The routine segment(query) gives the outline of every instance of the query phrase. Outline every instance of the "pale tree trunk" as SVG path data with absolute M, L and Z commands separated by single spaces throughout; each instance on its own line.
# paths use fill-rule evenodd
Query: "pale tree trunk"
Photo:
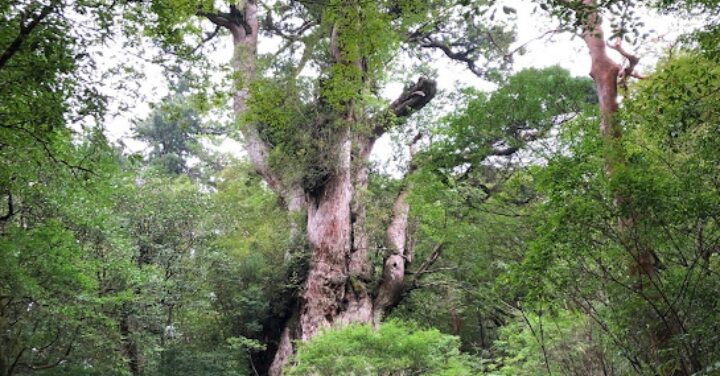
M 409 207 L 405 200 L 407 192 L 401 190 L 395 201 L 392 220 L 387 232 L 386 244 L 391 252 L 385 260 L 382 280 L 377 292 L 370 291 L 371 266 L 368 259 L 368 237 L 365 227 L 366 215 L 364 203 L 359 195 L 367 186 L 367 160 L 374 139 L 361 140 L 354 149 L 350 132 L 346 129 L 339 153 L 340 166 L 318 196 L 308 196 L 307 219 L 307 234 L 310 251 L 310 263 L 308 275 L 302 287 L 297 310 L 283 332 L 278 351 L 269 372 L 270 375 L 280 375 L 282 368 L 292 354 L 292 340 L 308 340 L 322 328 L 353 323 L 378 323 L 385 309 L 398 303 L 404 286 L 404 272 L 406 265 L 404 254 Z
M 380 285 L 373 309 L 373 314 L 374 324 L 378 325 L 386 309 L 395 305 L 399 300 L 404 286 L 405 264 L 405 249 L 406 233 L 409 210 L 409 206 L 406 200 L 407 191 L 402 189 L 395 200 L 393 207 L 393 216 L 386 232 L 386 243 L 391 253 L 385 260 L 383 268 L 382 284 Z
M 371 266 L 368 261 L 368 237 L 365 226 L 366 220 L 366 210 L 361 196 L 368 184 L 368 160 L 375 138 L 356 136 L 348 149 L 348 140 L 343 141 L 344 147 L 340 149 L 341 170 L 326 186 L 327 191 L 309 200 L 307 233 L 311 249 L 311 267 L 303 290 L 299 308 L 283 331 L 277 353 L 269 371 L 269 375 L 280 375 L 283 367 L 293 352 L 291 340 L 296 339 L 309 339 L 319 328 L 335 323 L 370 322 L 373 306 L 372 297 L 366 286 L 371 277 Z
M 399 302 L 404 286 L 404 272 L 406 267 L 405 246 L 409 207 L 406 201 L 407 189 L 403 188 L 396 198 L 393 208 L 392 218 L 386 234 L 386 243 L 389 253 L 386 258 L 381 282 L 376 292 L 369 290 L 372 266 L 368 258 L 368 235 L 366 229 L 366 212 L 362 194 L 367 189 L 369 156 L 376 139 L 385 132 L 387 124 L 377 124 L 370 135 L 350 133 L 350 127 L 343 129 L 337 149 L 337 168 L 319 193 L 307 194 L 307 235 L 310 251 L 310 262 L 308 275 L 302 287 L 297 309 L 283 333 L 277 354 L 269 371 L 269 375 L 280 375 L 292 352 L 292 340 L 308 340 L 322 328 L 353 323 L 379 323 L 385 309 L 392 307 Z M 405 91 L 388 109 L 396 117 L 403 118 L 426 105 L 436 94 L 436 83 L 422 77 L 413 87 Z M 344 119 L 352 124 L 353 116 L 347 113 Z
M 318 197 L 310 197 L 307 212 L 307 233 L 310 250 L 310 268 L 301 294 L 299 323 L 297 338 L 306 340 L 313 336 L 320 328 L 329 326 L 344 313 L 343 300 L 348 279 L 350 250 L 352 239 L 351 212 L 350 207 L 354 189 L 350 169 L 352 142 L 347 128 L 340 140 L 340 147 L 338 158 L 339 164 L 335 172 Z

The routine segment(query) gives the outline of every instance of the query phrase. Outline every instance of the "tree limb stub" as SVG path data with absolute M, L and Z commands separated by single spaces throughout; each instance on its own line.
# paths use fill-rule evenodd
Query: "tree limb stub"
M 395 116 L 400 117 L 406 117 L 421 109 L 433 99 L 437 92 L 437 84 L 434 80 L 424 77 L 420 77 L 415 85 L 403 92 L 400 97 L 391 103 L 390 109 Z

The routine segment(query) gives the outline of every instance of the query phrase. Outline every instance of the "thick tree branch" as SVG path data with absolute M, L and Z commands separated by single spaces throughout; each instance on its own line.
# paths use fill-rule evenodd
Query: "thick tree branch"
M 249 8 L 250 4 L 246 4 L 245 9 L 241 10 L 236 7 L 233 3 L 230 7 L 230 12 L 224 12 L 214 11 L 210 12 L 202 10 L 197 10 L 196 15 L 206 18 L 217 26 L 225 27 L 231 30 L 236 27 L 240 27 L 244 29 L 246 36 L 253 33 L 253 21 L 247 17 L 247 8 Z M 251 8 L 256 9 L 256 7 L 253 3 Z
M 249 85 L 255 77 L 259 25 L 257 17 L 257 4 L 252 1 L 246 1 L 243 9 L 239 9 L 234 5 L 230 5 L 230 13 L 220 12 L 209 12 L 198 10 L 197 15 L 205 17 L 219 27 L 225 27 L 232 33 L 235 50 L 232 64 L 236 73 L 242 77 L 233 97 L 233 109 L 237 118 L 242 118 L 247 109 L 247 101 L 249 94 Z M 268 162 L 269 146 L 262 138 L 255 124 L 243 124 L 241 130 L 245 143 L 246 150 L 251 163 L 256 171 L 274 192 L 280 196 L 291 209 L 301 205 L 296 193 L 288 187 L 284 187 L 280 178 L 271 168 Z M 216 29 L 209 38 L 220 30 Z
M 218 26 L 223 27 L 229 28 L 232 24 L 232 20 L 229 16 L 229 13 L 214 12 L 198 11 L 196 14 L 207 19 L 214 24 Z
M 387 116 L 381 116 L 375 125 L 371 137 L 373 141 L 381 136 L 399 119 L 404 119 L 425 107 L 435 96 L 437 92 L 437 85 L 434 80 L 424 77 L 420 77 L 414 85 L 405 89 L 401 95 L 395 100 L 390 105 L 386 112 Z
M 395 116 L 401 118 L 406 117 L 420 110 L 434 98 L 437 92 L 437 85 L 434 80 L 424 77 L 420 77 L 415 85 L 405 90 L 401 95 L 401 96 L 391 103 L 390 110 Z
M 504 64 L 510 63 L 512 59 L 512 54 L 508 52 L 503 40 L 498 41 L 496 32 L 501 31 L 495 27 L 487 29 L 471 20 L 465 19 L 461 20 L 457 19 L 453 20 L 453 14 L 444 14 L 434 18 L 418 27 L 413 31 L 408 32 L 405 37 L 405 42 L 414 47 L 426 50 L 436 50 L 441 52 L 448 58 L 464 65 L 474 74 L 479 77 L 485 77 L 488 71 L 487 69 L 495 57 L 504 60 Z M 459 35 L 453 26 L 457 23 L 477 30 L 471 35 Z M 485 59 L 483 63 L 478 64 L 481 59 Z
M 624 68 L 620 70 L 618 77 L 620 84 L 623 88 L 627 90 L 627 81 L 629 77 L 635 77 L 633 78 L 643 79 L 643 76 L 635 72 L 635 68 L 639 62 L 639 58 L 635 55 L 630 53 L 621 46 L 622 39 L 618 37 L 613 44 L 609 44 L 609 47 L 613 49 L 619 53 L 625 58 L 628 63 L 624 65 Z
M 266 143 L 261 139 L 255 126 L 251 125 L 244 125 L 242 131 L 246 151 L 250 160 L 256 171 L 263 179 L 267 183 L 268 187 L 280 196 L 284 196 L 284 190 L 280 180 L 268 164 L 268 156 L 269 152 Z
M 412 249 L 406 249 L 409 211 L 410 207 L 407 201 L 408 187 L 404 184 L 394 202 L 391 221 L 386 232 L 386 244 L 391 253 L 384 262 L 382 282 L 378 288 L 375 300 L 373 304 L 373 320 L 377 325 L 385 310 L 398 304 L 401 300 L 401 295 L 404 289 L 406 264 L 410 263 L 412 259 Z M 412 159 L 416 152 L 417 143 L 422 139 L 424 133 L 418 132 L 407 145 L 409 150 L 411 160 L 408 174 L 415 170 L 416 166 Z
M 385 310 L 396 305 L 399 301 L 404 285 L 405 263 L 406 261 L 404 252 L 405 250 L 406 230 L 409 211 L 409 206 L 406 200 L 407 190 L 403 188 L 396 198 L 393 207 L 392 220 L 386 232 L 386 244 L 390 252 L 384 263 L 382 281 L 377 291 L 376 297 L 373 306 L 373 316 L 375 324 L 378 324 Z
M 54 2 L 43 7 L 38 15 L 34 16 L 26 25 L 25 20 L 25 16 L 21 18 L 20 32 L 0 56 L 0 71 L 7 63 L 20 49 L 23 43 L 31 33 L 39 24 L 40 22 L 50 14 L 54 7 Z

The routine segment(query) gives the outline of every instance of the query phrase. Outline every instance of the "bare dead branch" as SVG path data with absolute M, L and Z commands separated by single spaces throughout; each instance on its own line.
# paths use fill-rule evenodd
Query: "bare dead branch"
M 391 103 L 384 115 L 379 117 L 373 129 L 370 137 L 371 143 L 382 135 L 399 119 L 401 120 L 424 108 L 435 96 L 437 92 L 437 85 L 434 80 L 424 77 L 420 77 L 414 85 L 405 89 L 399 97 Z
M 413 274 L 415 276 L 413 283 L 424 274 L 428 273 L 429 269 L 439 258 L 444 248 L 445 244 L 444 241 L 436 244 L 430 254 L 423 262 Z
M 513 49 L 505 54 L 504 55 L 505 60 L 512 62 L 514 54 L 520 51 L 529 45 L 534 42 L 542 39 L 550 35 L 553 35 L 570 30 L 566 28 L 555 28 L 557 29 L 548 30 L 535 37 L 528 40 Z M 488 33 L 491 40 L 497 46 L 492 38 L 491 33 Z
M 435 81 L 425 77 L 420 77 L 415 85 L 403 92 L 400 97 L 390 104 L 390 109 L 396 117 L 406 117 L 421 109 L 433 99 L 437 91 L 437 85 Z
M 635 68 L 639 62 L 639 58 L 635 55 L 629 52 L 622 47 L 622 42 L 621 38 L 616 38 L 615 42 L 611 44 L 608 44 L 608 46 L 622 55 L 627 62 L 627 64 L 623 64 L 624 68 L 619 71 L 618 77 L 620 85 L 625 89 L 627 89 L 627 81 L 629 77 L 642 78 L 644 77 L 634 72 Z

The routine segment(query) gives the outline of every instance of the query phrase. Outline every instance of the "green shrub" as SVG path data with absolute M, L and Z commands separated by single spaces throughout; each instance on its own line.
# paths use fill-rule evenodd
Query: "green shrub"
M 459 352 L 459 338 L 441 333 L 436 329 L 424 330 L 410 324 L 398 321 L 388 321 L 375 330 L 369 325 L 353 325 L 325 330 L 310 341 L 299 345 L 294 361 L 294 365 L 287 370 L 286 375 L 466 375 L 472 374 L 468 360 Z

